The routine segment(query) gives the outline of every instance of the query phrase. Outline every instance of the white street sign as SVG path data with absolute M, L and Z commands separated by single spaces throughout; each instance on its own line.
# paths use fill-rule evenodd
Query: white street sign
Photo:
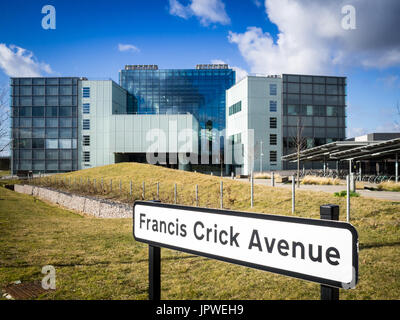
M 337 221 L 297 218 L 293 217 L 182 206 L 139 201 L 134 204 L 133 227 L 134 238 L 149 245 L 169 248 L 211 258 L 251 267 L 345 289 L 355 287 L 358 276 L 358 236 L 356 230 L 351 224 Z

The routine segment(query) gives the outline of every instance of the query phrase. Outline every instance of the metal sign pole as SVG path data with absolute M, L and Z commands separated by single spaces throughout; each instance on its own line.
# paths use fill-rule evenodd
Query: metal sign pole
M 322 205 L 324 206 L 320 206 L 320 218 L 326 220 L 333 220 L 338 221 L 339 219 L 339 206 L 337 205 Z M 320 285 L 320 290 L 321 300 L 339 300 L 339 289 L 337 288 L 332 287 L 324 285 Z
M 155 301 L 159 301 L 161 297 L 161 248 L 159 247 L 149 245 L 149 300 Z

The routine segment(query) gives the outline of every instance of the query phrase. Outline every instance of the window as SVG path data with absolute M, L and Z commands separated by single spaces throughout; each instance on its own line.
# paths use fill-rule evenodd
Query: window
M 270 128 L 272 129 L 276 129 L 277 127 L 277 118 L 273 117 L 275 118 L 270 118 Z
M 88 119 L 84 119 L 83 122 L 83 130 L 90 130 L 90 120 Z
M 90 98 L 90 87 L 83 87 L 83 98 Z
M 238 102 L 229 107 L 229 115 L 232 115 L 241 111 L 241 101 Z
M 90 146 L 90 136 L 86 135 L 84 135 L 83 138 L 83 146 Z
M 241 143 L 241 133 L 236 134 L 231 136 L 230 137 L 232 144 L 237 144 Z
M 84 152 L 83 153 L 83 161 L 86 162 L 90 162 L 90 152 L 86 151 Z
M 277 101 L 270 101 L 270 112 L 277 112 Z
M 270 95 L 272 96 L 276 96 L 277 94 L 277 84 L 270 84 L 269 87 Z
M 277 162 L 277 151 L 270 151 L 270 162 Z
M 270 134 L 270 145 L 277 145 L 277 135 L 275 134 Z
M 88 103 L 84 103 L 83 106 L 83 113 L 85 114 L 89 114 L 90 112 L 90 104 Z

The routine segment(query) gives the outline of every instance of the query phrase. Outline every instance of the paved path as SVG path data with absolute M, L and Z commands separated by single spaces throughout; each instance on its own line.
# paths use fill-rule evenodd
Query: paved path
M 400 192 L 380 191 L 372 191 L 364 189 L 355 191 L 364 197 L 379 199 L 393 201 L 400 201 Z M 333 194 L 335 192 L 339 192 L 347 189 L 345 185 L 301 185 L 299 190 L 308 190 L 318 192 L 325 192 Z M 257 184 L 271 186 L 271 179 L 254 179 L 254 183 Z M 275 186 L 284 188 L 291 189 L 291 184 L 276 183 Z M 247 179 L 236 179 L 242 181 L 250 181 Z

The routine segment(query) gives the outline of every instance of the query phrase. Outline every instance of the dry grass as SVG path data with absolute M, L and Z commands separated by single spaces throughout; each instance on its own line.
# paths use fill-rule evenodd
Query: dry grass
M 340 179 L 334 178 L 320 177 L 310 176 L 306 176 L 301 180 L 301 184 L 312 185 L 340 185 L 341 183 Z
M 57 291 L 41 297 L 48 299 L 147 299 L 147 246 L 134 241 L 132 234 L 132 219 L 99 219 L 86 217 L 49 205 L 30 196 L 18 194 L 0 187 L 0 248 L 0 286 L 16 280 L 28 281 L 42 279 L 41 267 L 48 264 L 55 265 L 57 272 Z M 162 299 L 319 299 L 319 285 L 278 275 L 163 249 L 162 258 Z M 351 223 L 357 228 L 360 244 L 359 267 L 360 281 L 354 290 L 341 290 L 340 299 L 400 299 L 400 232 L 400 203 L 359 197 L 352 199 Z M 67 190 L 71 187 L 60 182 L 64 178 L 96 180 L 99 185 L 102 176 L 105 182 L 114 181 L 114 192 L 108 193 L 106 188 L 98 195 L 128 201 L 141 197 L 141 183 L 146 180 L 147 189 L 145 199 L 151 199 L 155 192 L 155 182 L 160 181 L 160 196 L 164 202 L 173 202 L 173 184 L 178 183 L 178 203 L 191 205 L 194 201 L 194 185 L 199 184 L 200 206 L 219 208 L 219 189 L 221 178 L 196 173 L 180 171 L 140 164 L 126 163 L 84 170 L 57 176 L 59 187 Z M 254 207 L 250 208 L 250 184 L 224 178 L 224 207 L 230 209 L 274 214 L 291 215 L 291 190 L 254 185 L 255 197 Z M 297 190 L 295 216 L 314 218 L 319 218 L 319 206 L 327 203 L 338 204 L 341 208 L 340 220 L 345 221 L 346 200 L 327 193 Z M 90 183 L 75 186 L 76 192 L 93 195 L 96 191 Z M 132 179 L 136 192 L 129 198 L 129 183 Z M 115 192 L 119 187 L 119 178 L 122 182 L 123 193 Z M 40 183 L 51 183 L 51 178 Z
M 400 183 L 390 182 L 382 182 L 377 186 L 378 190 L 385 191 L 393 191 L 400 192 Z

